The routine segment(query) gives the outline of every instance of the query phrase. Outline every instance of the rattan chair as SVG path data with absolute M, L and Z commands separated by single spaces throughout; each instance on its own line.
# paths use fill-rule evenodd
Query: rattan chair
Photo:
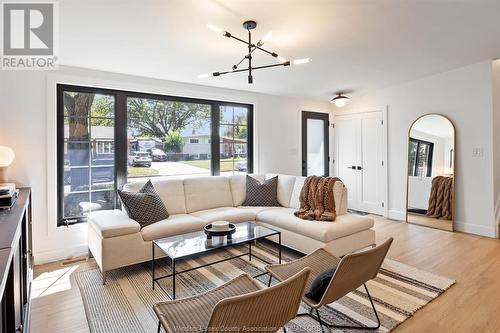
M 301 303 L 301 299 L 304 293 L 305 284 L 309 276 L 309 268 L 298 271 L 282 282 L 270 288 L 262 288 L 249 274 L 244 274 L 212 290 L 192 297 L 154 304 L 154 310 L 159 319 L 158 332 L 160 332 L 161 326 L 168 332 L 190 332 L 203 330 L 216 332 L 225 329 L 231 328 L 231 332 L 241 332 L 243 328 L 255 330 L 259 332 L 276 332 L 296 316 Z
M 314 252 L 299 259 L 286 263 L 266 266 L 266 269 L 270 275 L 269 284 L 270 286 L 273 277 L 280 281 L 285 280 L 305 268 L 309 268 L 311 273 L 306 284 L 305 290 L 309 290 L 312 283 L 317 276 L 324 271 L 333 267 L 337 267 L 335 272 L 324 294 L 319 302 L 308 298 L 304 295 L 303 300 L 307 305 L 311 307 L 311 312 L 299 314 L 299 316 L 306 315 L 311 317 L 318 321 L 323 331 L 323 325 L 331 328 L 350 329 L 378 329 L 380 326 L 380 320 L 372 299 L 367 287 L 365 283 L 376 277 L 392 242 L 394 238 L 390 238 L 382 244 L 374 248 L 362 252 L 349 254 L 340 259 L 323 249 L 319 249 Z M 377 326 L 373 327 L 361 326 L 347 326 L 335 325 L 326 322 L 320 317 L 319 309 L 323 306 L 332 303 L 344 296 L 360 287 L 363 285 L 377 319 Z

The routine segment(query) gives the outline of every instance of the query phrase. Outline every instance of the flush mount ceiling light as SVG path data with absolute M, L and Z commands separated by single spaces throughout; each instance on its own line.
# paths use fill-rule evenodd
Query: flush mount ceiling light
M 340 108 L 346 105 L 346 104 L 350 99 L 349 97 L 345 96 L 341 93 L 337 93 L 337 96 L 333 98 L 330 102 L 336 105 L 336 107 L 338 107 Z
M 243 22 L 243 27 L 248 33 L 248 41 L 239 38 L 226 31 L 223 30 L 213 25 L 206 26 L 212 31 L 245 44 L 248 49 L 248 53 L 238 62 L 232 66 L 232 70 L 228 71 L 222 71 L 198 75 L 199 78 L 213 77 L 241 72 L 248 72 L 248 82 L 249 84 L 253 83 L 253 76 L 252 74 L 254 70 L 262 69 L 280 66 L 290 66 L 291 64 L 296 65 L 308 63 L 312 60 L 310 58 L 300 59 L 290 61 L 274 52 L 268 51 L 262 47 L 267 40 L 272 37 L 272 32 L 269 32 L 255 44 L 252 41 L 252 35 L 251 30 L 255 29 L 257 25 L 257 22 L 251 20 Z M 255 50 L 258 50 L 268 54 L 277 59 L 279 63 L 272 64 L 253 67 L 252 62 L 253 57 L 252 54 Z M 240 69 L 237 68 L 246 60 L 248 61 L 248 67 Z

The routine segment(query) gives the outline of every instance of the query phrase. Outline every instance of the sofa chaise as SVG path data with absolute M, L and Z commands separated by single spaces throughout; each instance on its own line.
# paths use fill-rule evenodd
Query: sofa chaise
M 335 222 L 324 222 L 303 220 L 294 216 L 293 212 L 300 207 L 299 197 L 305 177 L 292 176 L 279 174 L 278 180 L 277 198 L 282 207 L 254 207 L 242 206 L 246 196 L 246 176 L 242 175 L 160 180 L 151 179 L 156 190 L 164 202 L 169 214 L 169 218 L 141 228 L 137 222 L 129 218 L 126 212 L 118 209 L 93 212 L 88 215 L 88 227 L 89 249 L 101 270 L 104 284 L 106 277 L 106 272 L 118 268 L 151 260 L 151 240 L 200 230 L 208 223 L 219 220 L 226 220 L 233 223 L 252 221 L 281 232 L 283 245 L 307 254 L 319 248 L 325 248 L 338 256 L 364 248 L 375 244 L 374 220 L 370 217 L 354 215 L 347 212 L 347 190 L 341 182 L 336 182 L 333 190 L 337 216 Z M 145 182 L 132 182 L 124 186 L 124 191 L 138 191 Z M 255 178 L 261 180 L 276 176 L 274 173 L 264 175 L 250 175 Z

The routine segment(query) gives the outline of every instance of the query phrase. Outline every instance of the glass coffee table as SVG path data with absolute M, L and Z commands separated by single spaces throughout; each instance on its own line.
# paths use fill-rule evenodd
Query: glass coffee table
M 155 290 L 155 283 L 172 299 L 176 299 L 176 276 L 183 273 L 229 260 L 247 256 L 250 262 L 254 258 L 268 264 L 272 264 L 252 253 L 252 242 L 272 236 L 278 236 L 278 259 L 281 264 L 281 232 L 266 227 L 258 225 L 254 222 L 235 223 L 236 229 L 231 238 L 226 237 L 213 237 L 209 240 L 203 230 L 154 240 L 152 243 L 152 258 L 151 262 L 152 274 L 152 286 Z M 192 256 L 244 244 L 248 244 L 248 252 L 244 253 L 206 264 L 180 271 L 176 271 L 176 261 L 180 259 Z M 155 253 L 155 247 L 171 259 L 172 274 L 155 277 L 156 262 Z M 169 294 L 158 281 L 172 276 L 172 295 Z M 253 277 L 255 278 L 268 273 L 262 273 Z

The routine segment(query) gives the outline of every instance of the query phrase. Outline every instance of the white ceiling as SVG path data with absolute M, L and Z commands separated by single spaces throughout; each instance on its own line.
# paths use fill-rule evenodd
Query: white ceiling
M 500 0 L 429 0 L 425 1 L 393 0 L 338 1 L 316 0 L 142 0 L 60 0 L 60 64 L 142 76 L 274 94 L 300 96 L 328 100 L 340 89 L 358 93 L 389 86 L 488 59 L 500 58 Z M 239 74 L 223 77 L 199 79 L 196 75 L 219 70 L 228 70 L 245 52 L 244 45 L 216 34 L 206 28 L 209 23 L 217 25 L 240 37 L 247 36 L 241 25 L 246 19 L 255 19 L 260 24 L 254 32 L 257 38 L 273 30 L 273 36 L 265 46 L 290 59 L 309 57 L 313 60 L 311 64 L 255 71 L 253 86 L 246 83 L 246 75 Z M 274 59 L 264 54 L 255 54 L 255 64 L 267 64 Z

